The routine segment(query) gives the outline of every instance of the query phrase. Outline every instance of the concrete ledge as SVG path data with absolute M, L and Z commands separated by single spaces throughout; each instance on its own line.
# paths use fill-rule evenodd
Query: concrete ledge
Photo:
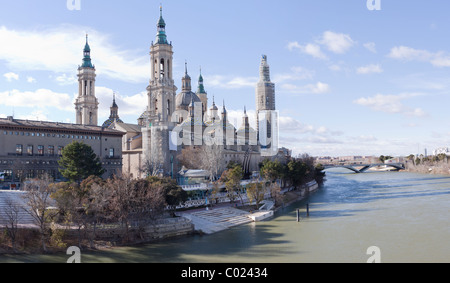
M 256 212 L 247 216 L 255 222 L 257 222 L 262 221 L 273 216 L 274 214 L 275 213 L 271 210 L 267 210 L 269 211 L 262 211 Z

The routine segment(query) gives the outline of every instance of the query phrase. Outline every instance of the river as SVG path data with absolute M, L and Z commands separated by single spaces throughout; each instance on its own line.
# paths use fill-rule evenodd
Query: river
M 82 262 L 163 262 L 252 263 L 268 263 L 365 262 L 373 255 L 367 253 L 368 248 L 374 246 L 378 248 L 376 256 L 382 262 L 450 262 L 450 176 L 428 175 L 405 172 L 375 172 L 360 174 L 351 174 L 338 168 L 328 172 L 325 185 L 308 199 L 295 203 L 276 212 L 275 217 L 267 221 L 244 225 L 211 235 L 185 237 L 137 247 L 121 248 L 92 253 L 82 253 Z M 42 256 L 0 257 L 0 262 L 66 262 L 68 255 L 56 256 Z M 300 208 L 301 220 L 297 223 L 296 210 Z M 306 203 L 310 205 L 310 216 L 306 218 Z

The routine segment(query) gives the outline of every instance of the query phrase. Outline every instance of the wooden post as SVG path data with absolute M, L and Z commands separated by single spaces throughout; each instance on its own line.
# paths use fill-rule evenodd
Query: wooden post
M 307 217 L 309 217 L 309 203 L 307 203 Z
M 297 209 L 297 222 L 300 222 L 300 211 L 301 210 Z

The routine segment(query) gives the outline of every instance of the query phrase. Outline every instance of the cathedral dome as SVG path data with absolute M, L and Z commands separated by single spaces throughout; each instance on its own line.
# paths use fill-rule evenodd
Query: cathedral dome
M 193 100 L 194 103 L 198 102 L 201 103 L 201 101 L 200 99 L 195 93 L 191 92 L 182 92 L 177 95 L 175 100 L 176 106 L 177 109 L 181 108 L 187 110 Z
M 213 111 L 218 111 L 218 107 L 214 104 L 216 103 L 214 101 L 213 104 L 211 108 L 209 109 Z
M 104 128 L 109 128 L 114 122 L 121 123 L 125 123 L 119 118 L 110 118 L 104 122 L 102 126 Z

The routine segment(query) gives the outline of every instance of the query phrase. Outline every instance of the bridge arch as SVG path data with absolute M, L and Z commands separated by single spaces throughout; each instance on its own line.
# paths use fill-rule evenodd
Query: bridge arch
M 401 170 L 405 169 L 405 165 L 402 163 L 390 163 L 386 164 L 382 163 L 383 164 L 358 164 L 338 165 L 324 165 L 324 171 L 328 169 L 335 168 L 344 168 L 352 171 L 356 173 L 363 173 L 373 167 L 384 166 L 391 167 L 397 170 Z

